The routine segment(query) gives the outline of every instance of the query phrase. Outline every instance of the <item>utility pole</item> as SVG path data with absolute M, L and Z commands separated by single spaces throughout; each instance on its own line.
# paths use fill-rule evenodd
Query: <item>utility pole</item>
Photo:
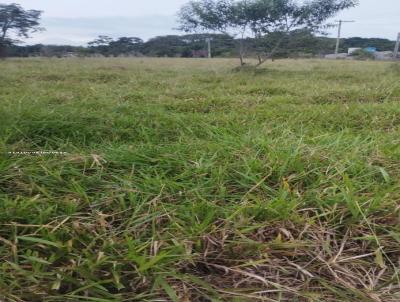
M 340 42 L 341 36 L 342 24 L 345 23 L 352 23 L 356 21 L 350 21 L 338 20 L 340 21 L 335 21 L 338 22 L 338 35 L 336 44 L 335 55 L 338 55 L 339 51 Z
M 397 59 L 399 53 L 400 43 L 400 32 L 398 35 L 396 44 L 394 52 L 394 59 Z
M 212 38 L 207 38 L 206 40 L 208 47 L 208 58 L 211 59 L 212 57 L 211 44 Z

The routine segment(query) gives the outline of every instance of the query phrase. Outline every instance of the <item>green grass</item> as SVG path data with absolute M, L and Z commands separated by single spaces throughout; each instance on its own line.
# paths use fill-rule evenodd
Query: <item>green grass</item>
M 233 70 L 237 62 L 229 60 L 137 59 L 31 59 L 0 61 L 0 300 L 9 301 L 367 301 L 400 301 L 400 68 L 395 63 L 300 60 L 270 62 L 262 69 Z M 25 151 L 60 151 L 69 154 L 35 156 L 8 153 Z

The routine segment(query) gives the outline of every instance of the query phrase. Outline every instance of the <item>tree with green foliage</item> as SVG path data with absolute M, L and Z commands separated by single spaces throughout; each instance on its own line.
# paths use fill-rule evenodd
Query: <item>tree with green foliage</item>
M 0 4 L 0 56 L 5 53 L 5 48 L 10 45 L 19 41 L 12 38 L 13 36 L 17 37 L 21 37 L 28 38 L 30 33 L 33 32 L 43 30 L 40 26 L 40 23 L 39 23 L 42 12 L 38 10 L 25 10 L 18 4 L 12 3 L 14 4 Z
M 143 44 L 143 40 L 137 37 L 121 37 L 116 40 L 109 43 L 109 45 L 110 51 L 113 56 L 117 56 L 123 54 L 135 54 L 141 51 L 141 47 Z
M 358 0 L 310 0 L 305 2 L 289 0 L 195 0 L 183 6 L 179 13 L 180 30 L 188 32 L 207 31 L 220 32 L 238 37 L 241 41 L 239 54 L 241 65 L 244 64 L 245 47 L 244 42 L 246 37 L 252 37 L 259 39 L 268 35 L 279 35 L 280 37 L 268 53 L 258 53 L 259 65 L 263 64 L 267 59 L 273 57 L 279 46 L 288 34 L 292 31 L 307 30 L 312 32 L 316 32 L 327 25 L 325 21 L 332 17 L 340 11 L 354 6 L 358 4 Z
M 186 53 L 185 48 L 187 44 L 180 36 L 174 35 L 169 35 L 165 36 L 159 36 L 149 39 L 145 44 L 143 49 L 144 53 L 150 56 L 165 57 L 174 57 L 181 56 L 182 53 Z
M 105 56 L 116 56 L 125 54 L 129 54 L 136 53 L 140 52 L 143 44 L 143 40 L 137 37 L 121 37 L 116 40 L 110 37 L 103 35 L 101 35 L 93 41 L 89 42 L 88 45 L 90 50 L 95 53 L 99 53 Z
M 113 38 L 104 35 L 100 35 L 94 40 L 88 43 L 89 47 L 95 47 L 104 46 L 108 46 L 113 40 Z
M 100 35 L 94 40 L 88 43 L 88 46 L 89 52 L 94 53 L 100 54 L 106 56 L 108 56 L 109 52 L 109 45 L 112 41 L 113 43 L 113 38 L 104 35 Z

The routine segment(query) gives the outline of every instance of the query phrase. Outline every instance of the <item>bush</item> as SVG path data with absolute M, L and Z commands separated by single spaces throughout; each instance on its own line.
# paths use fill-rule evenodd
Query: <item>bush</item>
M 350 55 L 352 56 L 359 60 L 374 60 L 375 58 L 373 54 L 373 53 L 360 49 L 361 50 L 357 50 Z

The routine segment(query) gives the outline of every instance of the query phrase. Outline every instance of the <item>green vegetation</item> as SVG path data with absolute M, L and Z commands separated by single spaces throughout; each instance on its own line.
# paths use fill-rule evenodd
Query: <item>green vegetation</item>
M 6 56 L 6 49 L 11 45 L 17 42 L 16 37 L 21 37 L 28 38 L 30 33 L 43 30 L 39 26 L 42 12 L 37 10 L 26 10 L 22 8 L 19 4 L 6 4 L 0 3 L 0 57 Z
M 110 45 L 93 47 L 62 46 L 48 45 L 37 45 L 21 46 L 13 45 L 8 50 L 8 56 L 15 57 L 44 56 L 42 57 L 62 57 L 71 54 L 78 56 L 94 56 L 92 55 L 115 56 L 127 55 L 136 56 L 163 57 L 207 57 L 207 46 L 205 42 L 207 37 L 212 37 L 212 53 L 214 57 L 224 58 L 228 57 L 231 58 L 236 57 L 240 46 L 240 39 L 234 39 L 228 35 L 216 34 L 194 34 L 190 35 L 173 35 L 156 37 L 141 43 L 127 43 L 121 47 L 113 47 Z M 282 58 L 305 57 L 316 57 L 334 52 L 336 42 L 336 38 L 320 37 L 316 36 L 306 31 L 295 31 L 286 35 L 277 48 L 274 57 Z M 348 48 L 355 47 L 367 48 L 371 46 L 376 47 L 378 51 L 393 51 L 396 42 L 385 39 L 353 38 L 341 39 L 340 52 L 347 53 Z M 244 50 L 246 57 L 255 58 L 260 51 L 271 53 L 275 44 L 280 40 L 280 35 L 270 35 L 261 39 L 247 38 L 244 42 L 246 46 Z
M 261 69 L 244 68 L 235 72 L 236 60 L 150 59 L 13 59 L 0 62 L 0 300 L 13 301 L 400 301 L 399 263 L 400 251 L 400 144 L 400 99 L 399 66 L 392 63 L 303 60 L 274 61 Z M 56 151 L 69 153 L 37 156 L 8 153 L 25 151 Z
M 268 60 L 275 56 L 284 39 L 291 40 L 292 33 L 303 32 L 318 33 L 323 28 L 328 25 L 327 20 L 333 17 L 343 10 L 354 7 L 358 5 L 358 0 L 313 0 L 303 1 L 281 0 L 193 0 L 183 6 L 178 14 L 179 18 L 179 29 L 186 32 L 208 31 L 224 33 L 229 33 L 234 37 L 240 37 L 239 55 L 241 66 L 245 65 L 244 59 L 246 52 L 246 37 L 250 36 L 258 43 L 266 38 L 273 36 L 274 38 L 270 39 L 272 49 L 264 48 L 258 48 L 256 52 L 259 61 L 258 66 L 262 65 Z
M 355 51 L 350 55 L 352 56 L 359 60 L 374 60 L 375 58 L 373 53 L 369 52 L 364 49 L 360 49 Z

